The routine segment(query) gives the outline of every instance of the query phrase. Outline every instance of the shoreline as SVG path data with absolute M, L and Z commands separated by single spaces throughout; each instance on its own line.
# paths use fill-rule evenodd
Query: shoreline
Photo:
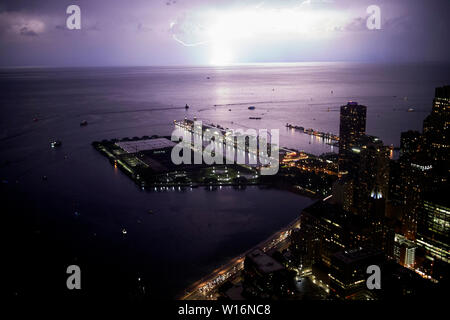
M 228 262 L 217 268 L 192 284 L 181 293 L 175 296 L 175 300 L 208 300 L 206 295 L 201 292 L 201 289 L 206 286 L 208 282 L 214 281 L 219 278 L 219 280 L 212 288 L 207 291 L 207 293 L 213 292 L 224 283 L 235 278 L 243 268 L 244 259 L 246 255 L 256 249 L 260 249 L 264 252 L 266 252 L 287 240 L 292 230 L 300 226 L 300 213 L 296 218 L 287 225 L 256 245 L 228 261 Z M 199 298 L 190 298 L 195 295 L 199 295 Z M 227 277 L 220 277 L 225 274 Z

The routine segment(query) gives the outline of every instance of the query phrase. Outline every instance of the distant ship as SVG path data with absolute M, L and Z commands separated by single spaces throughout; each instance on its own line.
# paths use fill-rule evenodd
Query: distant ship
M 51 147 L 54 148 L 59 147 L 63 144 L 62 143 L 60 140 L 56 140 L 52 142 L 51 143 Z
M 85 126 L 89 123 L 85 120 L 84 120 L 80 122 L 80 126 Z
M 255 106 L 249 106 L 248 109 L 251 110 L 255 110 Z
M 185 106 L 185 109 L 189 109 L 189 107 L 187 103 Z
M 258 120 L 262 119 L 260 118 L 262 117 L 249 117 L 249 119 Z
M 414 112 L 416 110 L 414 108 L 410 108 L 406 111 L 410 112 Z

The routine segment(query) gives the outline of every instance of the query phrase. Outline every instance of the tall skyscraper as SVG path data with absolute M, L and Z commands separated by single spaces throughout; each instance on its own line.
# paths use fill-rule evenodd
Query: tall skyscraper
M 448 190 L 442 190 L 439 192 L 435 192 L 425 195 L 419 212 L 418 219 L 417 244 L 425 250 L 425 257 L 429 262 L 432 267 L 432 274 L 434 278 L 438 279 L 449 276 L 450 253 L 450 202 L 448 198 Z
M 354 102 L 348 102 L 347 105 L 341 106 L 340 113 L 339 167 L 339 171 L 341 175 L 345 175 L 348 186 L 352 185 L 351 189 L 347 188 L 346 193 L 352 192 L 351 201 L 345 201 L 340 201 L 342 197 L 336 197 L 335 201 L 346 206 L 345 210 L 351 211 L 366 218 L 374 218 L 375 213 L 381 219 L 384 215 L 384 210 L 378 210 L 383 207 L 379 203 L 383 201 L 387 198 L 389 181 L 389 149 L 385 146 L 381 140 L 376 137 L 366 135 L 366 119 L 367 107 Z M 339 195 L 338 185 L 334 187 L 335 195 Z M 347 200 L 349 199 L 349 194 L 346 195 Z M 377 208 L 376 213 L 373 211 Z
M 433 102 L 432 112 L 426 118 L 423 123 L 423 132 L 425 143 L 426 151 L 429 157 L 436 161 L 443 161 L 448 164 L 450 160 L 448 156 L 450 152 L 450 86 L 446 86 L 444 87 L 436 88 L 435 95 Z
M 429 193 L 438 192 L 442 189 L 446 189 L 446 184 L 449 179 L 449 174 L 448 170 L 449 164 L 450 140 L 450 85 L 436 89 L 431 113 L 426 118 L 423 123 L 423 135 L 416 131 L 409 131 L 401 133 L 400 158 L 392 168 L 396 169 L 392 171 L 393 177 L 390 188 L 392 200 L 403 207 L 402 223 L 403 225 L 403 235 L 410 240 L 414 240 L 417 232 L 418 214 L 422 205 L 424 193 Z
M 420 262 L 417 267 L 434 278 L 439 280 L 449 277 L 448 268 L 450 261 L 449 233 L 450 223 L 450 205 L 448 201 L 448 193 L 450 177 L 449 170 L 450 160 L 449 156 L 450 148 L 450 85 L 436 89 L 431 112 L 423 122 L 423 135 L 415 131 L 404 132 L 401 136 L 401 151 L 399 160 L 391 167 L 393 175 L 390 188 L 392 199 L 398 211 L 401 211 L 402 234 L 406 240 L 414 242 L 420 249 L 418 253 Z
M 383 143 L 378 137 L 363 135 L 356 143 L 352 149 L 354 153 L 352 167 L 356 168 L 354 175 L 355 179 L 354 196 L 354 206 L 356 209 L 356 213 L 370 219 L 377 218 L 376 221 L 384 216 L 384 210 L 377 210 L 383 208 L 379 204 L 375 205 L 375 202 L 379 203 L 386 200 L 388 194 L 389 174 L 389 157 L 390 151 L 388 147 L 383 145 Z M 379 208 L 374 212 L 375 206 Z
M 352 101 L 347 103 L 347 105 L 341 106 L 340 113 L 340 129 L 339 134 L 340 138 L 339 143 L 339 171 L 342 173 L 346 173 L 352 171 L 351 165 L 352 149 L 360 138 L 365 134 L 366 128 L 366 117 L 367 107 Z

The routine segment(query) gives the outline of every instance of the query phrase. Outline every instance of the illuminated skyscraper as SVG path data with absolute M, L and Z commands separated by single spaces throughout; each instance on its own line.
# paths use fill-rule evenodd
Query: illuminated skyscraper
M 385 201 L 388 193 L 389 179 L 389 157 L 390 151 L 388 147 L 383 145 L 383 143 L 378 137 L 363 135 L 354 143 L 349 158 L 351 170 L 350 174 L 355 181 L 353 190 L 354 194 L 353 206 L 355 210 L 355 213 L 371 220 L 378 220 L 384 216 L 384 207 L 380 203 Z
M 356 102 L 348 102 L 347 105 L 341 106 L 340 113 L 340 129 L 339 134 L 340 138 L 339 143 L 339 171 L 344 173 L 352 171 L 351 164 L 352 150 L 359 138 L 365 134 L 366 128 L 366 117 L 367 107 L 359 104 Z
M 450 134 L 449 130 L 450 124 L 450 85 L 440 88 L 436 88 L 435 96 L 431 113 L 426 118 L 423 123 L 423 135 L 416 131 L 408 131 L 401 134 L 400 159 L 390 167 L 393 168 L 390 189 L 391 199 L 403 208 L 402 220 L 403 234 L 408 240 L 414 240 L 417 232 L 418 216 L 423 200 L 423 194 L 437 192 L 446 188 L 446 184 L 449 179 L 449 170 Z
M 449 276 L 448 267 L 450 263 L 450 203 L 448 197 L 447 190 L 441 190 L 441 193 L 431 193 L 424 196 L 424 200 L 418 215 L 418 223 L 417 244 L 426 250 L 426 257 L 429 261 L 433 271 L 433 277 L 438 279 L 443 276 Z

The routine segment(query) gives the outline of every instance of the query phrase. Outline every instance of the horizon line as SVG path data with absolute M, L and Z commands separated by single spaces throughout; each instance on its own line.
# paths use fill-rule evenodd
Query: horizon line
M 241 62 L 222 64 L 212 64 L 208 63 L 202 64 L 152 64 L 145 65 L 133 64 L 119 64 L 91 65 L 87 64 L 83 65 L 18 65 L 12 66 L 4 65 L 0 65 L 0 69 L 22 69 L 45 68 L 61 68 L 127 68 L 125 67 L 134 68 L 141 68 L 158 67 L 162 68 L 191 67 L 215 68 L 247 66 L 296 66 L 318 64 L 378 64 L 393 65 L 391 64 L 400 65 L 423 64 L 450 64 L 450 61 L 439 61 L 435 60 L 425 61 L 373 61 L 359 60 L 351 61 L 347 60 L 325 61 L 316 60 L 318 61 L 296 61 L 278 62 L 274 61 L 270 62 Z

